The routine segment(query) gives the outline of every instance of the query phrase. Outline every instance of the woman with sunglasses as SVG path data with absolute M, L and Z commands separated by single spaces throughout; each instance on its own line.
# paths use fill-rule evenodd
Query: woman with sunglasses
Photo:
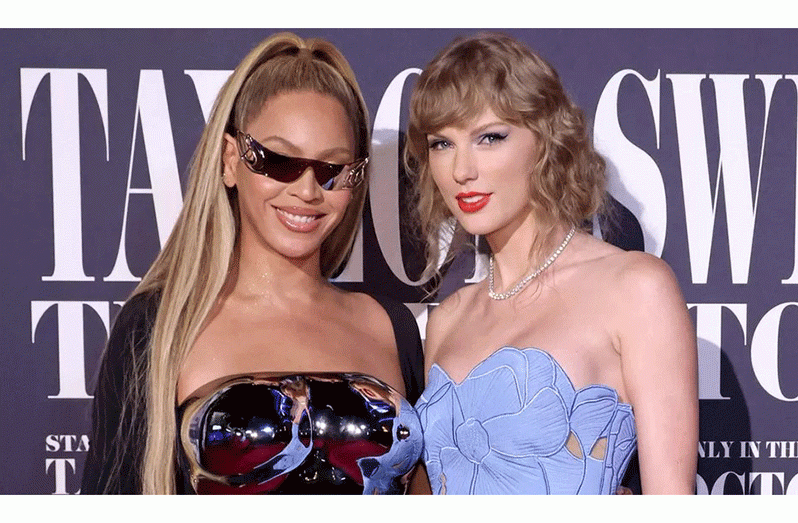
M 194 157 L 184 207 L 165 246 L 117 317 L 104 355 L 95 396 L 92 437 L 82 483 L 82 493 L 402 493 L 420 455 L 422 440 L 418 417 L 412 407 L 423 384 L 420 340 L 414 317 L 402 304 L 334 288 L 327 279 L 341 271 L 352 247 L 366 195 L 369 139 L 367 110 L 352 70 L 340 52 L 329 42 L 282 33 L 263 41 L 242 60 L 221 90 Z
M 694 493 L 697 454 L 697 362 L 695 333 L 674 275 L 663 261 L 642 252 L 626 252 L 600 240 L 586 230 L 604 200 L 604 162 L 591 145 L 582 113 L 567 97 L 554 68 L 521 43 L 504 35 L 483 35 L 455 40 L 428 65 L 417 81 L 411 100 L 406 160 L 409 169 L 415 173 L 421 229 L 426 234 L 428 273 L 437 273 L 441 236 L 462 240 L 467 234 L 483 236 L 491 250 L 487 280 L 463 288 L 443 301 L 428 318 L 425 352 L 428 386 L 416 406 L 424 429 L 424 458 L 433 493 L 615 494 L 633 453 L 638 450 L 642 493 Z

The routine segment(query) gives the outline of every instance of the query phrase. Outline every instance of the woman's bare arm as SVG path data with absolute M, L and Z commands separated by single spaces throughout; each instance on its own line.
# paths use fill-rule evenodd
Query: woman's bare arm
M 642 490 L 644 494 L 693 494 L 695 490 L 698 435 L 697 353 L 695 332 L 676 279 L 669 267 L 660 259 L 642 253 L 630 253 L 620 276 L 619 289 L 621 293 L 619 335 L 623 378 L 626 391 L 634 409 L 637 431 Z

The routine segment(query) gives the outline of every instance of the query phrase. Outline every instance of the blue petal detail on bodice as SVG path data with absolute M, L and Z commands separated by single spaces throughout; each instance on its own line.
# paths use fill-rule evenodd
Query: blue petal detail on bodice
M 605 385 L 592 385 L 577 391 L 559 364 L 547 352 L 534 348 L 503 347 L 478 364 L 460 384 L 455 383 L 437 363 L 430 369 L 427 387 L 416 406 L 424 431 L 424 456 L 433 494 L 614 494 L 636 447 L 636 431 L 632 406 L 619 402 L 617 391 Z

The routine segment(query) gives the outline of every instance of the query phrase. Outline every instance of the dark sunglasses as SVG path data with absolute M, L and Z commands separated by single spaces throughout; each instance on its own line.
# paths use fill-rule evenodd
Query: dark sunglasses
M 299 179 L 308 168 L 312 168 L 316 179 L 321 188 L 327 190 L 338 190 L 355 188 L 363 181 L 368 157 L 363 158 L 347 164 L 331 164 L 323 161 L 285 156 L 268 149 L 256 141 L 248 134 L 235 130 L 241 160 L 254 173 L 268 177 L 283 183 L 291 183 Z

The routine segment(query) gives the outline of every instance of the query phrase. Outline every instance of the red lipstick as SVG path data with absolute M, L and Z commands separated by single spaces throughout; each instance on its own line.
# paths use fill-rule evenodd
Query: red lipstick
M 469 192 L 467 193 L 457 193 L 456 198 L 459 206 L 462 211 L 466 213 L 473 213 L 478 211 L 487 205 L 491 194 L 475 192 Z

